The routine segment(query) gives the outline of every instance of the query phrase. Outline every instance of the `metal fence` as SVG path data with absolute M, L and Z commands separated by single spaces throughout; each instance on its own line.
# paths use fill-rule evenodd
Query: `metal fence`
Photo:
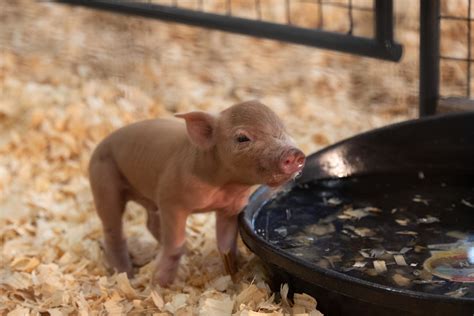
M 393 0 L 211 0 L 71 0 L 58 0 L 58 2 L 87 6 L 93 8 L 146 17 L 172 21 L 237 33 L 306 45 L 386 60 L 398 61 L 402 53 L 402 47 L 393 40 Z M 338 10 L 340 19 L 346 22 L 346 28 L 331 29 L 331 19 L 325 19 L 326 13 L 330 10 Z M 304 26 L 300 22 L 295 8 L 304 5 L 305 10 L 314 12 L 313 19 Z M 265 13 L 277 5 L 283 6 L 283 18 L 278 21 L 269 19 Z M 358 24 L 372 21 L 372 31 L 370 35 L 364 34 L 358 34 Z M 245 16 L 239 15 L 238 9 L 244 3 L 247 9 Z M 221 3 L 220 7 L 214 4 Z M 305 16 L 311 15 L 305 12 Z
M 438 0 L 421 0 L 420 15 L 420 116 L 435 114 L 437 112 L 474 110 L 474 102 L 471 98 L 473 82 L 471 78 L 473 69 L 472 64 L 474 60 L 472 49 L 472 28 L 474 22 L 472 0 L 465 0 L 464 6 L 458 7 L 451 12 L 447 2 L 442 3 Z M 464 74 L 464 81 L 451 81 L 449 73 L 457 69 Z

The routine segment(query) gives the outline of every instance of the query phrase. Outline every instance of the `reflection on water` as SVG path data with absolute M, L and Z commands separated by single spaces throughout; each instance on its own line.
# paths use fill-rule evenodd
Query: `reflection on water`
M 317 181 L 300 185 L 288 193 L 266 204 L 255 218 L 255 226 L 258 234 L 284 251 L 320 267 L 335 270 L 365 280 L 399 288 L 458 297 L 474 297 L 474 175 L 444 175 L 419 172 L 412 174 L 388 174 Z

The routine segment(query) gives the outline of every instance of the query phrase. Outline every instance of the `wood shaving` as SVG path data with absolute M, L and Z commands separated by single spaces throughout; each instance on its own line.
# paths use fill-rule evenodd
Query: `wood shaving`
M 393 255 L 394 259 L 397 264 L 397 265 L 402 266 L 407 266 L 407 264 L 403 255 Z
M 358 236 L 363 237 L 370 237 L 376 235 L 376 232 L 371 229 L 362 227 L 358 227 L 354 229 L 354 231 Z
M 395 220 L 397 223 L 398 224 L 402 226 L 407 226 L 410 221 L 409 219 L 397 219 Z
M 415 197 L 411 200 L 418 203 L 421 203 L 427 206 L 429 205 L 429 201 L 427 199 L 423 199 L 421 196 L 417 195 L 415 195 Z
M 338 215 L 338 218 L 343 219 L 360 220 L 360 219 L 370 215 L 372 215 L 366 208 L 360 209 L 355 209 L 349 208 L 345 210 L 344 210 L 342 215 Z
M 414 231 L 410 231 L 404 230 L 406 231 L 397 231 L 396 234 L 401 235 L 417 236 L 418 234 L 418 233 Z
M 295 293 L 293 298 L 294 302 L 294 307 L 300 306 L 304 308 L 304 312 L 310 312 L 316 310 L 317 305 L 317 301 L 312 297 L 306 294 L 301 294 Z
M 310 225 L 305 227 L 304 232 L 308 234 L 319 236 L 322 236 L 335 232 L 335 226 L 331 223 L 327 224 L 316 224 Z
M 471 203 L 465 199 L 463 199 L 462 198 L 461 203 L 468 207 L 473 208 L 474 208 L 474 204 L 472 203 Z
M 251 284 L 236 297 L 236 302 L 235 302 L 237 306 L 252 304 L 256 304 L 260 303 L 264 301 L 268 298 L 267 296 L 268 292 L 264 289 L 258 288 L 255 284 Z
M 410 285 L 411 281 L 410 279 L 405 277 L 400 274 L 396 274 L 392 276 L 393 281 L 398 285 L 404 287 Z
M 414 248 L 408 247 L 403 247 L 399 252 L 400 254 L 404 254 L 413 249 Z
M 450 237 L 462 240 L 466 240 L 467 239 L 469 235 L 467 233 L 459 231 L 451 231 L 446 233 L 447 236 Z
M 331 256 L 323 256 L 330 264 L 333 269 L 335 268 L 335 263 L 341 262 L 342 260 L 342 256 L 340 255 L 335 255 Z
M 465 296 L 468 292 L 469 289 L 466 287 L 462 287 L 458 289 L 457 290 L 445 293 L 445 295 L 453 297 L 461 297 Z
M 381 213 L 382 211 L 382 210 L 376 207 L 366 207 L 362 209 L 365 211 L 375 213 Z
M 332 206 L 337 206 L 343 203 L 341 199 L 335 197 L 331 197 L 333 198 L 330 198 L 326 200 L 325 201 L 326 204 Z
M 286 284 L 282 284 L 280 288 L 280 293 L 283 306 L 288 307 L 290 307 L 291 306 L 288 300 L 288 295 L 289 289 L 288 284 L 284 283 Z
M 364 268 L 366 266 L 367 262 L 355 262 L 353 265 L 354 268 Z
M 422 224 L 429 224 L 441 221 L 439 219 L 439 218 L 428 215 L 426 217 L 417 219 L 417 223 Z
M 373 263 L 374 268 L 378 273 L 382 273 L 387 271 L 387 269 L 386 264 L 384 260 L 374 260 Z
M 199 315 L 208 316 L 206 315 L 213 316 L 217 316 L 232 315 L 233 307 L 234 303 L 232 299 L 228 296 L 224 298 L 218 299 L 209 298 L 205 299 L 202 306 L 199 311 Z
M 164 306 L 164 301 L 161 295 L 159 294 L 154 290 L 152 290 L 150 294 L 150 296 L 153 302 L 158 309 L 158 310 L 162 310 Z

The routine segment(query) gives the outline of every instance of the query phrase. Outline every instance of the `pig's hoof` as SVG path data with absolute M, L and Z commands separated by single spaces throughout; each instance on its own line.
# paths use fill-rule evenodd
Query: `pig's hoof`
M 170 286 L 173 282 L 175 277 L 175 273 L 171 273 L 164 271 L 158 271 L 160 270 L 156 271 L 153 277 L 153 284 L 157 284 L 162 287 L 166 287 Z
M 130 279 L 133 278 L 134 274 L 133 269 L 129 269 L 131 270 L 125 270 L 121 272 L 125 272 L 126 273 L 128 278 Z
M 234 277 L 238 270 L 236 262 L 236 255 L 232 252 L 229 252 L 222 254 L 224 265 L 226 272 L 234 278 Z
M 111 267 L 119 273 L 121 273 L 125 272 L 129 278 L 133 278 L 133 268 L 130 260 L 128 256 L 124 257 L 123 256 L 119 257 L 112 255 L 106 254 L 107 261 Z
M 133 269 L 131 265 L 126 265 L 124 266 L 113 266 L 114 270 L 118 273 L 126 273 L 128 278 L 130 279 L 133 278 L 134 274 Z

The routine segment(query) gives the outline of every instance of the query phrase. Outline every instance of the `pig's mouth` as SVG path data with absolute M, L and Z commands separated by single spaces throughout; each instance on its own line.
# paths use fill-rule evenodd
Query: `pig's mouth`
M 266 182 L 266 185 L 270 187 L 277 187 L 282 185 L 290 181 L 290 180 L 294 180 L 300 176 L 301 175 L 301 171 L 289 175 L 287 174 L 273 174 L 270 180 Z

